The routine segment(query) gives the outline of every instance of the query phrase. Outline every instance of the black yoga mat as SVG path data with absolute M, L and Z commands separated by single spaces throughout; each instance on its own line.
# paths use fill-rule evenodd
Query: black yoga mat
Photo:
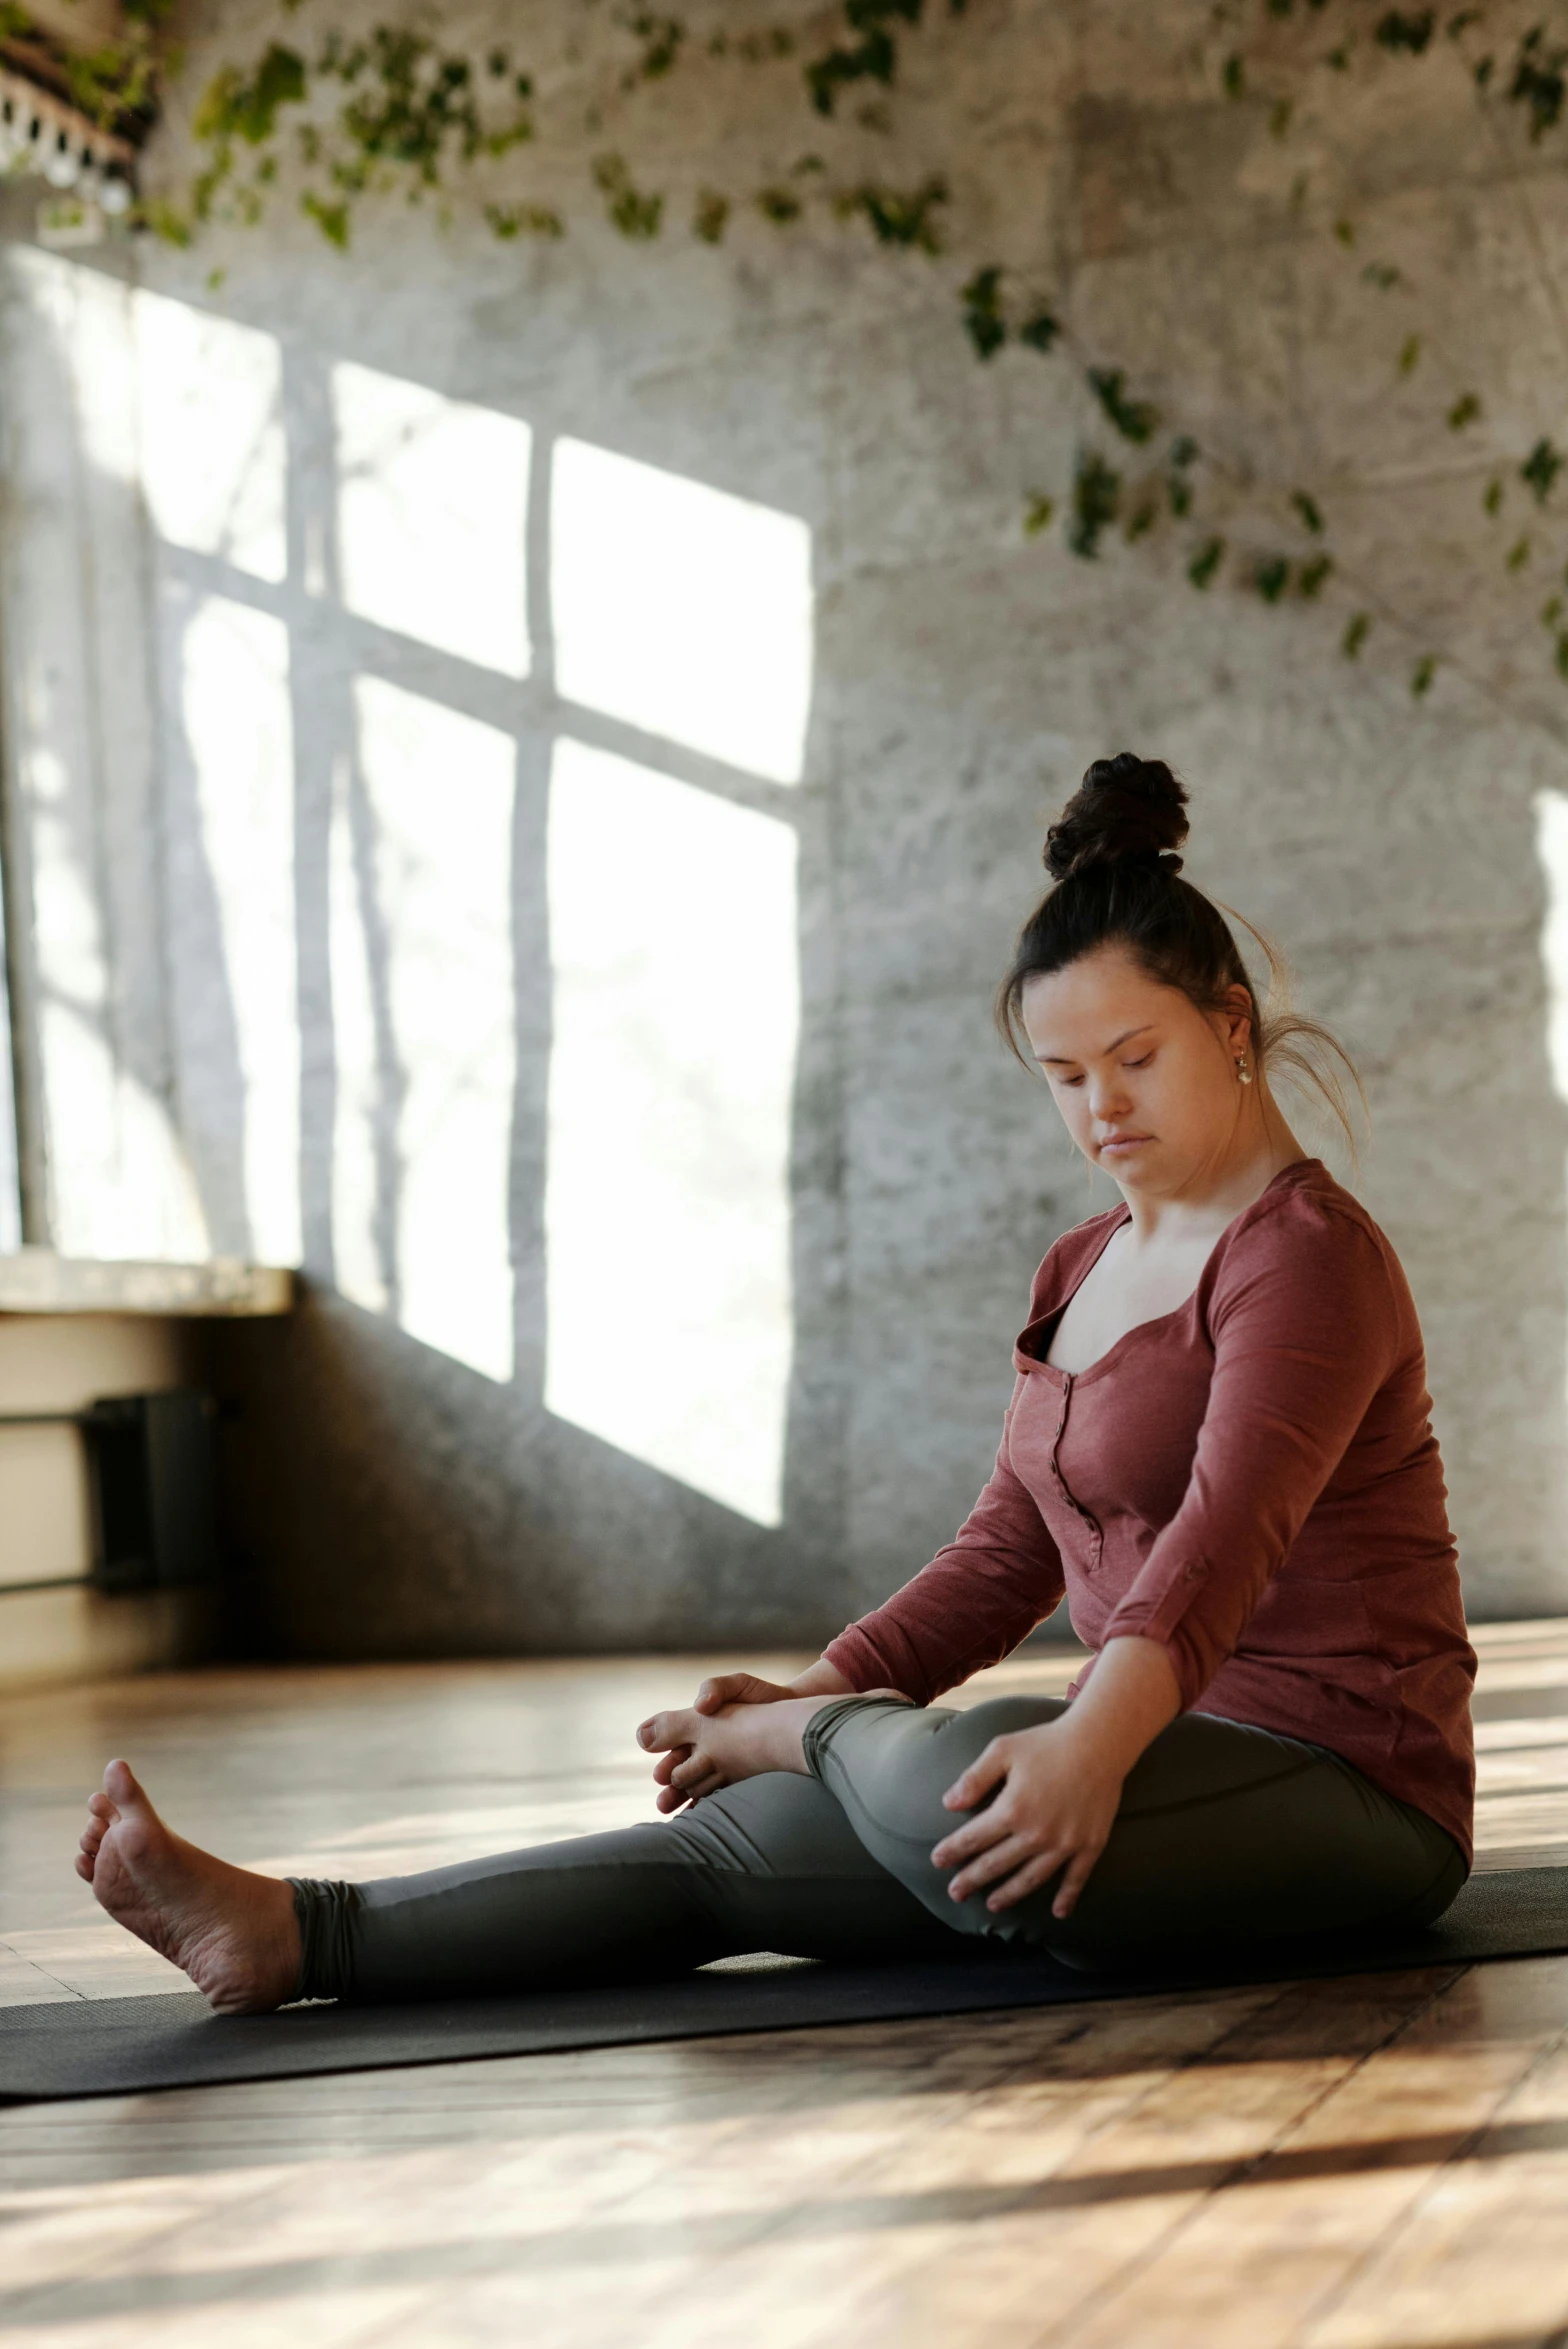
M 0 2102 L 14 2103 L 772 2030 L 966 2013 L 1299 1979 L 1568 1953 L 1567 1866 L 1473 1876 L 1439 1924 L 1418 1934 L 1335 1945 L 1282 1946 L 1244 1962 L 1107 1976 L 1067 1969 L 1044 1957 L 962 1950 L 952 1959 L 850 1968 L 775 1958 L 638 1986 L 593 1987 L 414 2005 L 359 2007 L 316 2004 L 245 2019 L 213 2016 L 197 1993 L 0 2008 Z

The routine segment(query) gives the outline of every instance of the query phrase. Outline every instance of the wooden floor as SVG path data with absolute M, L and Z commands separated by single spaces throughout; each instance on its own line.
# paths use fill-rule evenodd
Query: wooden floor
M 989 2016 L 483 2062 L 0 2111 L 0 2340 L 7 2349 L 496 2344 L 559 2349 L 849 2349 L 1563 2349 L 1568 2343 L 1568 1958 Z M 214 1674 L 146 1679 L 0 1705 L 0 2005 L 182 1988 L 182 1980 L 102 1920 L 68 1869 L 83 1793 L 110 1752 L 127 1752 L 184 1831 L 276 1872 L 377 1874 L 650 1815 L 644 1763 L 628 1732 L 645 1710 L 686 1694 L 702 1664 L 661 1661 Z M 1486 1629 L 1480 1702 L 1482 1864 L 1568 1859 L 1568 1623 Z M 965 1693 L 1061 1686 L 1068 1667 L 1049 1655 L 1005 1667 Z

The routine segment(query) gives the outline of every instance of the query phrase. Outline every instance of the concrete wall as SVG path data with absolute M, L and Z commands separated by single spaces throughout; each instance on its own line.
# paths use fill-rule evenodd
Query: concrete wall
M 498 246 L 464 214 L 369 217 L 345 262 L 291 216 L 178 253 L 37 256 L 13 197 L 0 382 L 6 407 L 6 666 L 13 787 L 32 854 L 60 1224 L 102 1247 L 213 1245 L 304 1259 L 310 1300 L 289 1322 L 216 1331 L 221 1376 L 246 1405 L 235 1493 L 280 1646 L 332 1655 L 812 1639 L 886 1593 L 951 1532 L 988 1468 L 1030 1270 L 1054 1234 L 1100 1203 L 988 1027 L 989 992 L 1037 884 L 1041 828 L 1091 756 L 1130 745 L 1172 759 L 1195 792 L 1194 877 L 1271 929 L 1363 1063 L 1375 1118 L 1361 1188 L 1403 1253 L 1422 1310 L 1471 1603 L 1479 1614 L 1565 1607 L 1565 1121 L 1552 1070 L 1537 797 L 1568 789 L 1561 740 L 1532 708 L 1449 677 L 1418 707 L 1399 672 L 1337 660 L 1334 623 L 1189 591 L 1158 554 L 1084 564 L 1019 530 L 1025 493 L 1066 469 L 1079 419 L 1061 374 L 1012 351 L 982 370 L 954 327 L 957 265 L 894 257 L 825 222 L 786 242 L 751 220 L 722 248 L 630 249 L 591 224 L 559 246 Z M 1149 12 L 1022 0 L 939 36 L 912 73 L 903 159 L 952 160 L 938 124 L 970 125 L 957 197 L 990 255 L 1040 269 L 1070 261 L 1083 331 L 1210 427 L 1357 460 L 1359 530 L 1395 533 L 1419 585 L 1445 527 L 1442 482 L 1386 498 L 1389 441 L 1332 243 L 1258 195 L 1273 154 L 1261 116 L 1225 112 L 1179 70 L 1197 11 Z M 750 702 L 733 689 L 756 645 L 712 652 L 655 565 L 641 618 L 675 628 L 667 674 L 644 675 L 617 597 L 640 561 L 631 503 L 596 509 L 610 678 L 583 665 L 562 444 L 635 461 L 680 572 L 684 484 L 741 502 L 689 508 L 698 530 L 763 510 L 754 603 L 781 633 Z M 1434 82 L 1398 84 L 1313 134 L 1379 220 L 1436 273 L 1479 238 L 1509 283 L 1536 267 L 1518 188 Z M 800 128 L 699 70 L 671 84 L 657 177 L 760 176 Z M 722 1170 L 733 1165 L 762 1288 L 730 1279 L 721 1342 L 675 1328 L 659 1214 L 731 1248 Z M 788 522 L 810 531 L 810 680 L 803 764 L 746 743 L 746 708 L 789 701 Z M 436 546 L 397 451 L 490 447 L 494 495 Z M 706 982 L 610 951 L 642 893 L 711 966 Z M 562 1250 L 602 1237 L 600 1304 L 563 1333 L 545 1241 L 548 1193 Z M 566 1198 L 552 1123 L 613 1137 L 631 1138 Z M 650 845 L 604 778 L 561 745 L 629 762 L 659 813 Z M 644 1012 L 682 1133 L 633 1107 Z M 454 648 L 468 560 L 499 566 Z M 775 1202 L 779 1100 L 789 1107 L 786 1224 Z M 780 1505 L 758 1498 L 782 1412 Z M 690 669 L 698 708 L 671 712 L 660 691 Z M 436 1085 L 447 1043 L 465 1076 L 455 1105 Z M 720 843 L 696 881 L 685 839 Z M 527 657 L 505 615 L 527 595 Z M 1452 333 L 1496 334 L 1468 308 Z

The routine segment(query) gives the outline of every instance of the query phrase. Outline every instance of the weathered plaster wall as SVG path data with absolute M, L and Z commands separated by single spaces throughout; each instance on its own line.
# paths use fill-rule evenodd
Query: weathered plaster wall
M 300 1052 L 290 1145 L 310 1302 L 291 1321 L 221 1331 L 222 1374 L 245 1410 L 233 1433 L 236 1515 L 279 1643 L 334 1655 L 814 1638 L 887 1592 L 951 1532 L 988 1468 L 1030 1269 L 1055 1233 L 1099 1203 L 989 1027 L 989 992 L 1036 885 L 1041 827 L 1090 757 L 1129 745 L 1171 758 L 1195 791 L 1194 877 L 1265 925 L 1293 957 L 1305 1005 L 1335 1023 L 1362 1061 L 1375 1120 L 1360 1187 L 1402 1251 L 1421 1307 L 1471 1602 L 1480 1614 L 1565 1607 L 1565 1110 L 1552 1085 L 1536 794 L 1568 789 L 1562 743 L 1532 713 L 1450 679 L 1417 707 L 1400 673 L 1339 663 L 1332 626 L 1235 597 L 1197 598 L 1155 556 L 1082 563 L 1019 530 L 1024 494 L 1067 468 L 1075 413 L 1032 354 L 977 365 L 954 326 L 956 266 L 893 258 L 826 224 L 788 240 L 743 221 L 723 249 L 632 250 L 591 226 L 557 247 L 498 246 L 473 225 L 399 213 L 365 225 L 347 262 L 292 218 L 197 249 L 44 266 L 117 277 L 276 339 L 287 511 L 278 576 L 129 527 L 56 345 L 40 344 L 34 258 L 10 260 L 7 654 L 16 789 L 35 829 L 74 809 L 63 857 L 97 912 L 99 1085 L 119 1053 L 164 1118 L 163 1210 L 188 1172 L 213 1244 L 268 1249 L 235 1154 L 245 1076 L 191 771 L 179 653 L 189 615 L 216 593 L 266 615 L 286 636 Z M 803 519 L 811 530 L 815 662 L 804 780 L 786 796 L 663 745 L 662 768 L 798 829 L 801 1032 L 792 1140 L 794 1339 L 782 1523 L 762 1526 L 545 1410 L 541 1196 L 550 1040 L 543 870 L 549 740 L 563 731 L 638 756 L 637 740 L 569 706 L 551 685 L 547 637 L 522 685 L 342 615 L 327 370 L 345 359 L 529 424 L 535 492 L 562 434 Z M 1362 343 L 1329 241 L 1281 218 L 1273 153 L 1257 117 L 1187 95 L 1173 65 L 1189 12 L 1171 9 L 1163 51 L 1143 10 L 984 0 L 912 63 L 907 157 L 957 113 L 973 132 L 957 198 L 1003 260 L 1074 259 L 1084 331 L 1216 434 L 1236 410 L 1280 445 L 1356 460 L 1357 531 L 1401 535 L 1412 579 L 1430 572 L 1449 487 L 1391 488 L 1401 444 L 1382 340 Z M 334 769 L 351 754 L 350 679 L 381 676 L 506 732 L 518 745 L 512 876 L 517 1088 L 509 1159 L 517 1367 L 498 1382 L 344 1298 L 333 1285 L 334 1004 L 328 873 Z M 1551 348 L 1528 203 L 1426 81 L 1410 80 L 1309 134 L 1391 239 L 1439 273 L 1484 240 L 1497 312 L 1456 316 L 1453 332 L 1495 338 L 1505 314 L 1538 375 Z M 696 76 L 670 84 L 665 162 L 675 181 L 775 157 L 777 123 Z M 663 1355 L 629 1261 L 605 1377 L 657 1385 Z M 83 608 L 67 552 L 146 577 L 151 633 Z M 104 840 L 159 841 L 159 872 L 134 879 Z M 128 714 L 87 744 L 65 736 L 116 692 Z M 52 719 L 35 686 L 77 667 Z M 747 970 L 719 967 L 715 992 L 746 991 Z M 131 687 L 156 672 L 150 722 Z

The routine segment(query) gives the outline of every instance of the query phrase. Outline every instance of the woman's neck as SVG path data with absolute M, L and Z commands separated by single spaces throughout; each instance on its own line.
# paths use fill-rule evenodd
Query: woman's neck
M 1310 1156 L 1292 1132 L 1271 1095 L 1260 1085 L 1233 1134 L 1211 1160 L 1205 1161 L 1179 1192 L 1153 1196 L 1130 1185 L 1122 1188 L 1131 1219 L 1131 1237 L 1138 1246 L 1160 1239 L 1179 1239 L 1217 1233 L 1260 1197 L 1280 1172 Z

